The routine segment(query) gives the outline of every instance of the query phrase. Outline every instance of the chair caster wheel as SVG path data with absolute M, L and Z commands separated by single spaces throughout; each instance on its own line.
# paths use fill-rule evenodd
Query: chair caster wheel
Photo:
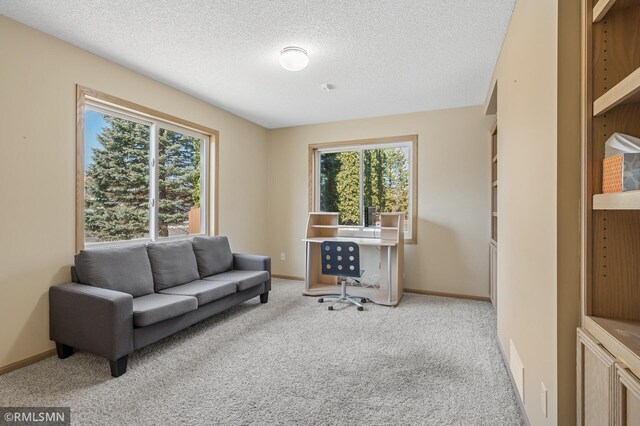
M 358 312 L 359 311 L 363 311 L 364 309 L 364 308 L 360 306 L 361 307 L 357 307 Z
M 324 299 L 323 298 L 319 298 L 318 301 L 318 303 L 323 303 L 324 301 Z
M 366 298 L 362 298 L 361 301 L 361 303 L 366 303 L 367 301 L 367 299 Z
M 334 310 L 333 306 L 329 306 L 328 309 L 329 311 L 333 311 Z

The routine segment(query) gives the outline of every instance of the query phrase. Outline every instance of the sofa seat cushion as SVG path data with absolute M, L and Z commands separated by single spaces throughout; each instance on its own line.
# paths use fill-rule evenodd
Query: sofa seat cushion
M 191 296 L 197 298 L 199 306 L 222 298 L 231 294 L 236 293 L 237 289 L 237 281 L 227 280 L 213 281 L 197 280 L 192 282 L 163 290 L 159 293 L 164 294 L 178 295 L 185 296 Z
M 143 296 L 154 292 L 154 288 L 152 271 L 145 245 L 135 245 L 124 247 L 81 250 L 79 254 L 75 255 L 75 272 L 80 283 L 111 290 L 127 293 L 135 297 Z
M 201 278 L 231 270 L 233 266 L 233 257 L 227 237 L 223 236 L 209 237 L 196 236 L 192 240 L 193 248 L 197 261 L 199 274 Z
M 134 326 L 142 327 L 157 323 L 183 314 L 197 309 L 198 305 L 197 298 L 188 296 L 168 295 L 155 293 L 139 297 L 133 299 L 133 318 Z
M 199 279 L 198 269 L 191 241 L 185 240 L 177 241 L 147 244 L 147 249 L 151 266 L 156 292 L 172 287 L 187 283 Z
M 269 279 L 269 272 L 265 271 L 232 270 L 208 277 L 204 278 L 204 280 L 211 281 L 234 281 L 238 283 L 237 287 L 237 291 L 243 291 L 261 284 Z

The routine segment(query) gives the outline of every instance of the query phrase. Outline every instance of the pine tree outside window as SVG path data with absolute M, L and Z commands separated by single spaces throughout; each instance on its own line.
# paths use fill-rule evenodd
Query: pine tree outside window
M 85 183 L 84 187 L 85 205 L 85 243 L 142 239 L 150 237 L 149 195 L 150 191 L 150 124 L 109 115 L 87 108 L 85 112 Z
M 416 164 L 417 136 L 409 136 L 365 141 L 319 144 L 311 146 L 314 168 L 313 205 L 309 207 L 312 211 L 339 212 L 339 224 L 344 226 L 368 228 L 374 230 L 379 224 L 379 213 L 388 212 L 401 212 L 405 214 L 405 240 L 410 243 L 415 242 L 416 181 Z
M 85 100 L 82 106 L 84 130 L 82 141 L 83 155 L 82 175 L 84 199 L 78 205 L 82 210 L 82 236 L 81 247 L 186 238 L 192 235 L 208 234 L 208 193 L 207 176 L 209 136 L 150 116 L 119 108 L 93 100 Z

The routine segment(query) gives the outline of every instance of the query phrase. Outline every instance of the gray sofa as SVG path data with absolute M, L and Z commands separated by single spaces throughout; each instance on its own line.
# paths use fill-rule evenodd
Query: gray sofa
M 63 359 L 73 354 L 76 349 L 86 351 L 108 358 L 112 376 L 117 377 L 126 372 L 128 354 L 258 295 L 262 303 L 267 303 L 271 284 L 271 262 L 270 257 L 231 253 L 227 237 L 195 237 L 188 240 L 115 248 L 83 250 L 75 256 L 75 265 L 72 269 L 72 283 L 51 286 L 49 293 L 50 313 L 50 337 L 56 344 L 58 356 Z

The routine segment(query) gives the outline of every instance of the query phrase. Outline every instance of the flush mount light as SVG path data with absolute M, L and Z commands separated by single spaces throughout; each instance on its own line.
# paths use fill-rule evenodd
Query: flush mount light
M 292 71 L 298 71 L 304 69 L 308 65 L 309 61 L 306 51 L 299 47 L 291 46 L 285 48 L 281 50 L 280 61 L 281 66 L 287 70 Z

